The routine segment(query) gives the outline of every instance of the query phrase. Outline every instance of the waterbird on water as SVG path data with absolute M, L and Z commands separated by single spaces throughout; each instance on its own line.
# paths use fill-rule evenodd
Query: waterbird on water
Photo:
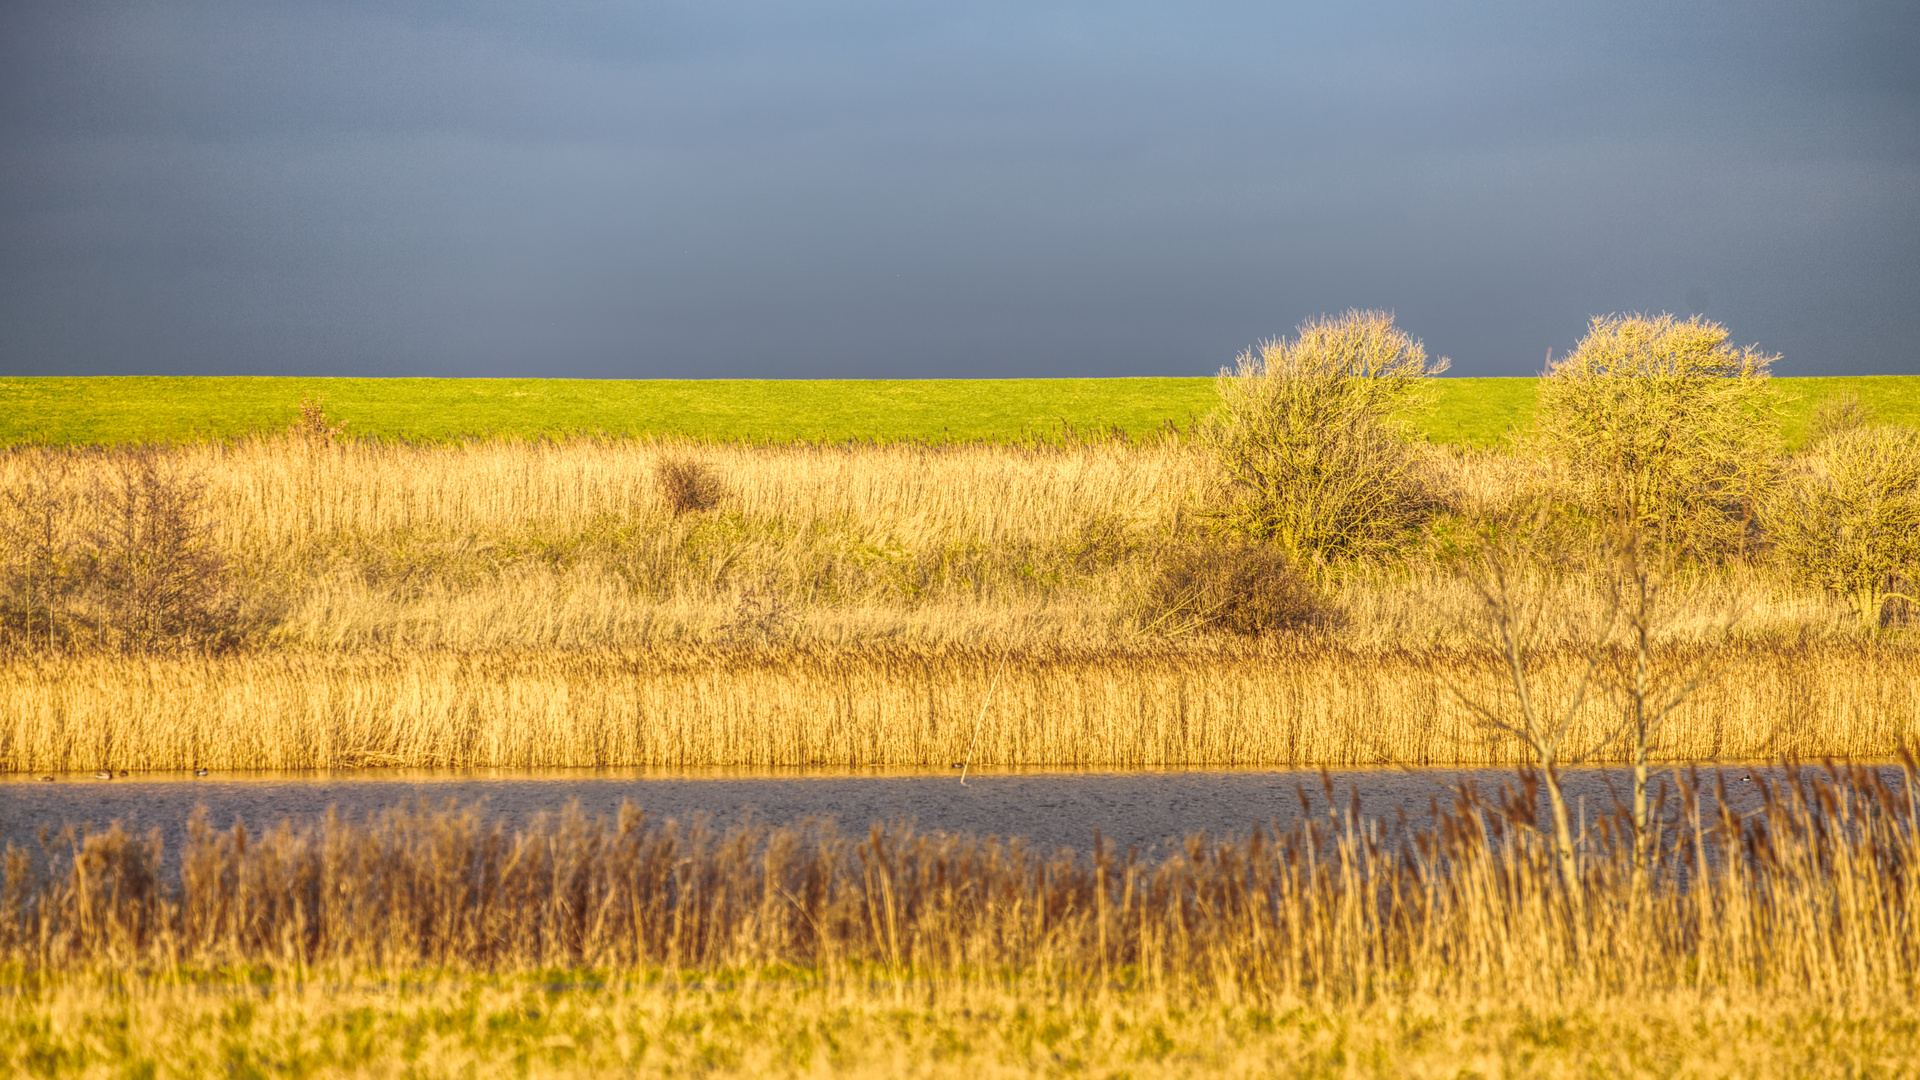
M 203 777 L 208 775 L 208 770 L 204 768 L 199 768 L 194 770 L 194 775 L 198 777 Z
M 114 775 L 111 771 L 105 770 L 95 772 L 94 776 L 96 779 L 109 780 L 113 779 Z

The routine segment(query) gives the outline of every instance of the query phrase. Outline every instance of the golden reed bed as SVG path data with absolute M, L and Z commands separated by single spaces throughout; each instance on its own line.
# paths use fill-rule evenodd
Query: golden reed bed
M 570 810 L 515 826 L 471 809 L 414 807 L 222 832 L 194 822 L 178 855 L 119 828 L 54 838 L 46 859 L 10 849 L 0 887 L 0 1072 L 34 1075 L 465 1076 L 593 1076 L 1540 1076 L 1910 1076 L 1920 1042 L 1920 825 L 1911 755 L 1900 770 L 1800 769 L 1760 777 L 1763 806 L 1745 814 L 1719 812 L 1718 790 L 1683 772 L 1642 845 L 1625 810 L 1581 830 L 1570 877 L 1537 823 L 1532 789 L 1460 796 L 1430 827 L 1403 831 L 1345 813 L 1220 842 L 1197 837 L 1157 864 L 1112 850 L 1040 852 L 994 839 L 878 827 L 849 837 L 824 824 L 714 832 L 648 820 L 633 807 L 596 821 Z
M 1196 836 L 1159 864 L 1108 849 L 1036 853 L 1018 842 L 874 826 L 860 839 L 825 824 L 712 832 L 651 821 L 630 805 L 612 819 L 588 820 L 575 809 L 515 828 L 470 809 L 393 808 L 354 822 L 333 817 L 254 832 L 191 823 L 176 875 L 164 867 L 160 840 L 113 829 L 77 838 L 48 865 L 11 851 L 0 896 L 0 958 L 34 972 L 261 964 L 279 970 L 526 969 L 552 965 L 618 970 L 865 966 L 867 978 L 988 980 L 1021 973 L 1076 987 L 1166 985 L 1205 990 L 1226 1001 L 1351 1001 L 1414 993 L 1552 1000 L 1710 987 L 1734 999 L 1777 993 L 1842 1005 L 1904 1000 L 1920 990 L 1920 835 L 1909 755 L 1903 781 L 1876 770 L 1789 770 L 1762 785 L 1765 807 L 1744 817 L 1713 801 L 1716 789 L 1683 775 L 1643 844 L 1622 812 L 1582 832 L 1575 877 L 1564 881 L 1534 817 L 1532 790 L 1504 791 L 1492 803 L 1464 794 L 1429 827 L 1400 833 L 1347 813 L 1215 843 Z
M 1316 586 L 1331 616 L 1310 628 L 1255 640 L 1194 630 L 1143 607 L 1171 554 L 1205 541 L 1211 475 L 1203 454 L 1180 441 L 1053 447 L 754 447 L 635 441 L 481 442 L 440 446 L 271 439 L 140 450 L 13 449 L 0 455 L 0 772 L 393 765 L 494 766 L 904 764 L 1204 765 L 1501 764 L 1524 759 L 1519 747 L 1473 723 L 1454 691 L 1495 702 L 1503 680 L 1470 646 L 1479 601 L 1435 541 L 1393 565 L 1347 565 L 1322 574 Z M 1742 612 L 1717 677 L 1687 700 L 1657 749 L 1670 760 L 1761 758 L 1783 753 L 1881 758 L 1920 734 L 1920 651 L 1907 630 L 1864 630 L 1841 601 L 1794 585 L 1780 567 L 1760 558 L 1691 572 L 1665 593 L 1660 649 L 1677 659 L 1721 641 L 1727 611 Z M 1442 502 L 1430 534 L 1467 531 L 1555 480 L 1534 461 L 1422 447 L 1428 484 Z M 1545 583 L 1542 693 L 1565 690 L 1575 661 L 1552 658 L 1605 622 L 1604 575 L 1574 565 Z M 169 581 L 193 600 L 175 635 L 127 636 L 128 620 L 149 618 Z M 1608 761 L 1625 751 L 1604 741 L 1612 705 L 1595 698 L 1570 749 Z M 672 470 L 699 474 L 701 497 L 675 501 Z
M 270 653 L 233 656 L 18 658 L 0 664 L 0 770 L 42 772 L 112 769 L 295 769 L 367 766 L 552 767 L 661 765 L 950 764 L 1145 766 L 1224 765 L 1498 765 L 1527 760 L 1516 741 L 1489 734 L 1460 703 L 1454 688 L 1495 702 L 1501 673 L 1484 659 L 1444 649 L 1392 652 L 1271 644 L 1206 650 L 996 650 L 962 647 L 659 647 L 641 650 L 474 653 Z M 1920 736 L 1920 653 L 1905 647 L 1838 641 L 1803 645 L 1745 645 L 1732 650 L 1729 666 L 1684 704 L 1658 746 L 1668 760 L 1755 760 L 1784 754 L 1884 759 Z M 1606 741 L 1617 715 L 1600 700 L 1587 710 L 1569 746 L 1592 761 L 1621 761 L 1626 747 Z M 1541 684 L 1568 683 L 1579 660 L 1569 655 L 1543 662 Z
M 1524 793 L 1457 802 L 1429 829 L 1400 834 L 1347 815 L 1224 842 L 1196 840 L 1158 864 L 1113 851 L 1039 853 L 997 840 L 879 828 L 851 837 L 822 825 L 715 833 L 649 821 L 630 808 L 608 821 L 562 812 L 513 827 L 469 809 L 396 809 L 359 821 L 328 819 L 259 830 L 192 828 L 172 872 L 159 842 L 112 829 L 53 843 L 50 862 L 10 853 L 0 894 L 0 1072 L 42 1076 L 136 1075 L 531 1076 L 1506 1076 L 1652 1075 L 1773 1077 L 1910 1075 L 1920 1037 L 1920 935 L 1914 932 L 1920 853 L 1910 757 L 1903 781 L 1865 770 L 1799 771 L 1748 817 L 1715 813 L 1708 789 L 1682 775 L 1643 865 L 1624 816 L 1604 817 L 1582 837 L 1570 887 Z

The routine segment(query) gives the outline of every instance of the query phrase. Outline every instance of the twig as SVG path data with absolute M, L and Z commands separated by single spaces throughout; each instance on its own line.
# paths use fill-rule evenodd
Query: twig
M 968 748 L 963 760 L 960 780 L 961 786 L 966 786 L 966 779 L 970 764 L 971 755 L 977 742 L 978 730 L 983 721 L 1011 653 L 1011 643 L 1003 654 L 1001 662 L 992 680 L 971 734 Z

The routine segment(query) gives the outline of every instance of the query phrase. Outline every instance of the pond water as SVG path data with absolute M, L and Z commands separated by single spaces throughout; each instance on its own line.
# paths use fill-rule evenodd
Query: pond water
M 117 821 L 138 832 L 159 827 L 170 851 L 177 851 L 190 812 L 203 805 L 218 828 L 242 819 L 252 827 L 316 818 L 332 806 L 353 819 L 401 803 L 474 804 L 517 821 L 576 802 L 590 815 L 613 815 L 624 802 L 633 802 L 655 820 L 708 818 L 719 829 L 748 821 L 781 824 L 832 817 L 844 831 L 863 833 L 871 822 L 913 822 L 919 829 L 1023 837 L 1042 850 L 1090 847 L 1095 828 L 1122 850 L 1134 845 L 1151 858 L 1191 833 L 1243 834 L 1262 824 L 1288 827 L 1306 813 L 1326 813 L 1326 788 L 1318 771 L 1202 770 L 1105 772 L 1020 770 L 972 772 L 963 784 L 955 771 L 870 770 L 858 771 L 409 771 L 191 776 L 152 774 L 106 780 L 74 775 L 50 783 L 17 774 L 0 779 L 0 841 L 38 851 L 40 830 Z M 1430 820 L 1432 803 L 1448 804 L 1456 786 L 1470 782 L 1486 795 L 1515 778 L 1511 769 L 1429 770 L 1355 770 L 1330 773 L 1335 803 L 1344 810 L 1357 797 L 1363 815 L 1396 824 L 1402 813 L 1416 827 Z M 1630 773 L 1617 769 L 1576 769 L 1562 774 L 1570 804 L 1590 821 L 1631 797 Z M 1716 771 L 1725 778 L 1734 809 L 1749 813 L 1762 803 L 1751 777 L 1779 771 L 1730 766 L 1702 772 L 1709 786 Z M 1887 779 L 1897 785 L 1900 770 L 1890 767 Z

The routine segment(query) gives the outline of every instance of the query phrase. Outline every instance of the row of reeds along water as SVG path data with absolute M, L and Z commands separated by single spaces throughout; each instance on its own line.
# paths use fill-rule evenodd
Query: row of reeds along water
M 1020 842 L 875 826 L 862 838 L 819 824 L 713 832 L 650 820 L 632 806 L 605 820 L 565 811 L 514 829 L 471 808 L 414 808 L 250 830 L 194 824 L 172 875 L 159 840 L 113 828 L 55 841 L 51 860 L 10 850 L 0 913 L 0 957 L 29 970 L 171 970 L 239 965 L 271 968 L 737 970 L 775 966 L 904 982 L 1040 977 L 1085 988 L 1159 986 L 1243 1001 L 1356 1001 L 1413 992 L 1492 1000 L 1581 1000 L 1668 988 L 1857 1003 L 1904 1000 L 1920 990 L 1920 824 L 1912 756 L 1901 770 L 1790 767 L 1762 783 L 1763 807 L 1744 816 L 1698 775 L 1680 773 L 1648 836 L 1636 838 L 1626 814 L 1602 817 L 1580 837 L 1576 876 L 1562 880 L 1526 779 L 1487 798 L 1464 789 L 1423 829 L 1331 811 L 1284 830 L 1221 840 L 1191 837 L 1182 851 L 1152 865 L 1097 843 L 1091 852 L 1035 852 Z
M 884 646 L 671 647 L 599 652 L 327 654 L 149 657 L 92 656 L 0 662 L 0 770 L 46 773 L 102 769 L 307 769 L 369 766 L 532 767 L 973 763 L 1131 766 L 1521 763 L 1529 753 L 1513 735 L 1490 728 L 1466 702 L 1501 703 L 1511 693 L 1505 669 L 1485 655 L 1444 648 L 1379 652 L 1284 640 L 1208 651 Z M 1920 710 L 1920 652 L 1867 640 L 1752 646 L 1682 701 L 1663 728 L 1656 751 L 1667 760 L 1762 760 L 1783 754 L 1885 757 L 1912 735 Z M 1561 762 L 1624 760 L 1617 706 L 1598 693 L 1575 716 Z M 1535 658 L 1536 694 L 1564 695 L 1586 660 L 1570 650 Z

